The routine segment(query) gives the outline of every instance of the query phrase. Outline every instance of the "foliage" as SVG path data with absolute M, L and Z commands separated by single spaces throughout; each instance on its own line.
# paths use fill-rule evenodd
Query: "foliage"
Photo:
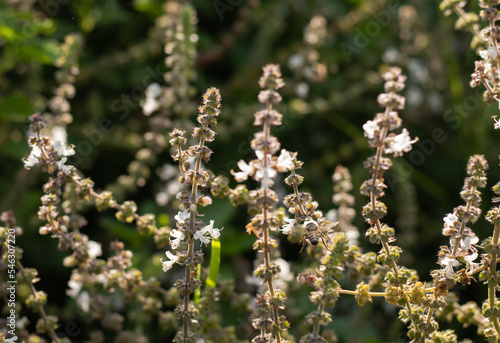
M 8 0 L 0 3 L 0 162 L 1 255 L 2 339 L 6 341 L 15 334 L 24 342 L 396 342 L 499 342 L 498 267 L 499 228 L 497 147 L 494 129 L 500 126 L 495 116 L 499 99 L 497 1 L 464 2 L 444 0 L 438 9 L 435 2 L 363 1 L 186 1 L 174 0 L 108 1 Z

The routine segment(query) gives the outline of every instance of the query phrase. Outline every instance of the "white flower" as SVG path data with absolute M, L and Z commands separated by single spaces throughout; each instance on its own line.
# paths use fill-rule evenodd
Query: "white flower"
M 97 256 L 101 256 L 102 254 L 101 244 L 97 242 L 93 241 L 88 241 L 87 244 L 87 248 L 88 248 L 87 252 L 90 258 L 96 258 Z
M 498 53 L 494 46 L 488 46 L 488 48 L 479 52 L 479 55 L 485 60 L 495 59 L 498 55 Z
M 379 131 L 381 129 L 380 128 L 377 122 L 370 120 L 363 125 L 364 135 L 369 139 L 374 139 L 375 137 L 375 133 Z
M 186 210 L 182 211 L 179 211 L 177 215 L 174 218 L 177 222 L 178 225 L 184 225 L 186 221 L 189 217 L 190 215 L 188 211 Z
M 155 99 L 148 97 L 147 96 L 145 100 L 142 104 L 143 111 L 144 115 L 149 116 L 155 111 L 159 109 L 160 105 L 160 103 Z
M 393 154 L 395 156 L 402 156 L 404 152 L 408 152 L 412 149 L 412 145 L 419 140 L 417 139 L 411 140 L 408 130 L 404 128 L 402 133 L 392 138 L 388 145 L 390 145 L 385 149 L 385 153 L 389 154 Z
M 220 232 L 222 229 L 213 228 L 212 232 L 211 233 L 212 238 L 217 239 L 219 239 L 220 235 Z M 212 227 L 213 225 L 213 221 L 211 221 Z
M 462 248 L 466 251 L 473 250 L 477 250 L 473 245 L 479 242 L 479 238 L 478 237 L 474 235 L 475 236 L 469 236 L 463 239 L 460 243 Z
M 162 260 L 164 259 L 160 259 L 161 262 L 163 267 L 163 271 L 165 272 L 170 269 L 171 269 L 173 265 L 177 262 L 179 258 L 178 256 L 173 254 L 169 251 L 166 251 L 166 256 L 167 256 L 169 260 L 165 261 Z
M 495 115 L 494 117 L 493 115 L 494 122 L 495 120 L 494 129 L 500 129 L 500 120 L 497 120 Z M 499 102 L 499 110 L 500 108 L 500 100 Z
M 57 126 L 57 125 L 51 128 L 50 132 L 48 132 L 48 133 L 54 141 L 59 141 L 63 142 L 67 141 L 67 133 L 65 128 L 61 126 Z
M 256 179 L 260 181 L 263 189 L 267 189 L 271 187 L 273 184 L 272 178 L 274 178 L 275 177 L 277 173 L 275 169 L 269 166 L 265 167 L 263 167 L 259 168 L 255 175 Z
M 293 169 L 294 169 L 294 165 L 295 155 L 290 152 L 284 149 L 282 149 L 280 154 L 277 160 L 276 165 L 277 168 L 280 172 L 285 171 L 289 171 Z
M 445 257 L 440 262 L 440 264 L 446 268 L 444 270 L 446 274 L 446 277 L 450 279 L 453 277 L 453 273 L 454 273 L 453 267 L 458 265 L 459 263 L 456 259 L 452 258 Z
M 206 233 L 208 232 L 207 227 L 204 227 L 204 228 L 198 231 L 193 235 L 194 239 L 200 240 L 199 241 L 203 244 L 209 244 L 210 242 L 210 237 L 205 236 Z
M 66 161 L 67 161 L 67 157 L 63 157 L 62 159 L 57 162 L 57 166 L 59 170 L 66 174 L 70 174 L 72 166 L 69 166 L 65 165 Z
M 445 217 L 443 219 L 445 223 L 445 226 L 450 227 L 454 227 L 454 224 L 457 220 L 458 222 L 458 217 L 454 214 L 450 213 Z
M 210 242 L 210 237 L 206 237 L 207 232 L 211 238 L 219 239 L 220 235 L 220 230 L 216 228 L 213 228 L 214 222 L 214 220 L 211 220 L 209 225 L 206 226 L 202 229 L 196 232 L 193 236 L 196 239 L 200 240 L 201 243 L 205 244 L 209 244 Z
M 286 290 L 291 281 L 294 279 L 294 275 L 292 271 L 291 270 L 290 263 L 282 258 L 278 258 L 274 260 L 274 264 L 278 267 L 279 267 L 279 272 L 274 280 L 276 288 Z
M 152 114 L 152 113 L 160 108 L 160 103 L 157 98 L 161 95 L 161 89 L 160 85 L 156 83 L 153 83 L 149 85 L 145 91 L 146 96 L 145 100 L 141 103 L 143 110 L 144 115 L 148 116 Z
M 24 160 L 24 164 L 26 169 L 28 169 L 37 165 L 42 152 L 40 148 L 38 146 L 34 146 L 28 158 Z
M 65 142 L 58 140 L 54 140 L 53 142 L 53 146 L 54 150 L 59 154 L 57 155 L 61 156 L 61 157 L 74 155 L 75 153 L 73 146 L 67 146 Z
M 82 291 L 79 295 L 77 299 L 77 303 L 83 312 L 87 313 L 90 309 L 90 297 L 88 291 Z
M 477 264 L 472 262 L 478 257 L 478 251 L 476 247 L 473 245 L 479 242 L 479 238 L 478 237 L 474 235 L 475 236 L 469 236 L 460 241 L 460 245 L 464 252 L 465 256 L 464 255 L 464 260 L 466 261 L 469 270 L 473 270 Z
M 241 182 L 245 180 L 247 180 L 248 177 L 254 173 L 254 168 L 251 164 L 247 164 L 244 160 L 240 160 L 237 164 L 241 171 L 237 172 L 231 171 L 232 175 L 233 174 L 236 181 Z
M 184 240 L 185 236 L 183 232 L 179 230 L 173 229 L 170 233 L 170 237 L 169 239 L 171 246 L 173 249 L 177 249 L 182 241 Z
M 71 279 L 68 282 L 69 289 L 66 290 L 66 294 L 71 297 L 74 298 L 76 298 L 80 291 L 82 287 L 82 283 L 78 281 Z
M 444 224 L 443 230 L 442 231 L 443 235 L 447 236 L 451 236 L 455 230 L 455 224 L 458 220 L 458 217 L 454 214 L 450 213 L 445 217 L 443 218 Z
M 296 222 L 296 220 L 285 217 L 284 219 L 287 223 L 285 226 L 284 224 L 281 230 L 283 234 L 287 234 L 287 235 L 292 233 L 292 229 L 294 226 Z
M 474 250 L 472 254 L 467 254 L 469 255 L 464 256 L 464 260 L 466 261 L 468 265 L 474 265 L 476 264 L 472 262 L 478 257 L 477 249 Z
M 357 246 L 358 239 L 360 235 L 358 230 L 354 228 L 352 229 L 345 232 L 345 233 L 348 239 L 349 245 L 350 246 Z

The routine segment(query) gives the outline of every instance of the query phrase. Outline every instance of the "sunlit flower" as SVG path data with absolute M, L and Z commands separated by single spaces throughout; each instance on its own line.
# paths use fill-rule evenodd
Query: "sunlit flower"
M 66 161 L 67 161 L 67 157 L 63 157 L 62 159 L 57 162 L 57 166 L 59 170 L 66 174 L 70 174 L 72 166 L 69 166 L 65 165 Z
M 173 249 L 177 249 L 182 241 L 184 240 L 185 236 L 184 232 L 181 231 L 176 229 L 173 229 L 170 233 L 170 238 L 169 240 L 171 245 Z
M 211 224 L 212 228 L 211 234 L 212 238 L 217 239 L 219 239 L 220 235 L 220 232 L 222 229 L 213 228 L 213 222 L 214 222 L 212 219 L 210 226 Z
M 290 283 L 295 277 L 291 269 L 290 263 L 282 258 L 278 258 L 274 260 L 274 264 L 279 267 L 279 272 L 274 280 L 276 288 L 281 289 L 287 289 Z
M 56 151 L 58 155 L 62 157 L 66 156 L 70 156 L 75 154 L 75 151 L 72 145 L 68 146 L 65 142 L 58 140 L 54 140 L 53 145 L 54 150 Z
M 79 295 L 76 302 L 82 311 L 86 313 L 89 312 L 90 308 L 90 299 L 89 292 L 87 291 L 82 291 Z
M 283 234 L 287 234 L 287 235 L 292 233 L 292 230 L 296 222 L 296 220 L 285 217 L 284 220 L 288 223 L 284 225 L 283 226 L 281 230 Z
M 210 237 L 205 236 L 205 234 L 209 232 L 209 230 L 207 230 L 207 227 L 204 227 L 204 228 L 194 233 L 193 237 L 198 240 L 203 244 L 209 244 L 210 242 Z
M 380 129 L 380 128 L 377 122 L 372 120 L 368 120 L 363 126 L 364 134 L 368 139 L 374 139 L 376 134 Z
M 34 146 L 30 154 L 27 159 L 24 160 L 24 164 L 26 169 L 28 169 L 37 165 L 41 156 L 42 151 L 41 150 L 38 146 Z
M 220 230 L 216 228 L 213 227 L 214 223 L 214 220 L 211 220 L 209 225 L 206 226 L 202 229 L 196 232 L 193 237 L 198 240 L 202 243 L 205 244 L 209 244 L 210 242 L 210 238 L 213 238 L 218 239 L 220 236 Z M 210 236 L 206 236 L 207 233 Z
M 265 166 L 267 167 L 262 167 L 258 169 L 255 176 L 257 180 L 260 180 L 263 189 L 267 189 L 271 187 L 273 184 L 272 178 L 274 178 L 275 177 L 277 173 L 275 169 L 270 166 Z
M 237 164 L 241 171 L 237 172 L 231 171 L 232 175 L 233 174 L 236 181 L 241 182 L 245 180 L 247 180 L 248 177 L 254 173 L 254 168 L 251 164 L 247 164 L 244 160 L 240 160 Z
M 184 225 L 186 221 L 189 217 L 190 215 L 188 211 L 186 210 L 182 211 L 179 211 L 177 215 L 175 215 L 174 219 L 176 220 L 178 225 Z
M 284 149 L 282 149 L 280 154 L 277 160 L 276 165 L 277 168 L 280 172 L 285 171 L 289 171 L 293 169 L 294 168 L 294 164 L 295 156 L 290 152 Z
M 443 232 L 442 230 L 443 235 L 447 236 L 451 236 L 455 231 L 455 222 L 459 221 L 458 220 L 458 217 L 454 214 L 450 213 L 450 214 L 443 218 L 444 223 Z
M 468 236 L 461 240 L 461 247 L 466 251 L 472 250 L 476 250 L 476 249 L 473 245 L 479 242 L 479 238 L 475 235 L 471 236 Z
M 458 217 L 454 214 L 450 213 L 445 217 L 443 219 L 445 223 L 446 226 L 450 226 L 453 227 L 455 222 L 458 221 Z
M 76 298 L 82 288 L 82 283 L 73 279 L 70 279 L 68 282 L 68 287 L 70 287 L 66 290 L 66 294 L 71 297 L 74 298 Z
M 88 241 L 87 244 L 87 248 L 88 248 L 87 252 L 90 258 L 92 258 L 92 259 L 102 255 L 102 253 L 101 244 L 97 242 L 93 241 Z
M 419 140 L 417 139 L 411 140 L 408 130 L 404 128 L 402 133 L 392 138 L 388 145 L 388 148 L 385 149 L 385 153 L 389 154 L 393 154 L 395 156 L 402 156 L 404 152 L 408 152 L 412 150 L 412 145 Z
M 451 279 L 453 277 L 454 271 L 453 267 L 459 265 L 459 263 L 456 259 L 452 258 L 444 257 L 440 262 L 440 263 L 444 268 L 445 266 L 444 270 L 447 278 Z
M 164 259 L 160 259 L 161 262 L 163 267 L 163 271 L 165 272 L 170 269 L 171 269 L 173 265 L 177 262 L 179 258 L 178 256 L 173 254 L 169 251 L 166 251 L 166 256 L 167 256 L 169 260 L 165 261 L 162 260 Z
M 495 47 L 493 46 L 487 46 L 489 47 L 485 50 L 479 51 L 479 55 L 485 60 L 495 59 L 498 55 L 498 53 Z
M 142 106 L 144 115 L 148 116 L 152 114 L 152 113 L 160 108 L 160 103 L 158 99 L 161 94 L 161 88 L 159 84 L 157 83 L 153 83 L 149 85 L 145 91 L 146 98 L 145 99 L 141 104 Z
M 493 116 L 494 122 L 495 122 L 494 127 L 494 129 L 500 129 L 500 120 L 497 120 L 496 117 L 498 116 Z M 500 108 L 500 101 L 499 103 L 499 110 Z

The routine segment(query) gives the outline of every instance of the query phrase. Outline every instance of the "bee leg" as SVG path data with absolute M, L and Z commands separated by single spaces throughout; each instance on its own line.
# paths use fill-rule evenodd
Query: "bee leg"
M 324 246 L 325 246 L 325 248 L 329 250 L 330 248 L 328 244 L 327 244 L 325 240 L 325 236 L 324 234 L 320 234 L 322 235 L 320 236 Z
M 302 243 L 302 246 L 300 251 L 299 254 L 302 253 L 302 252 L 304 249 L 306 245 L 306 243 L 305 236 L 304 236 L 299 243 Z

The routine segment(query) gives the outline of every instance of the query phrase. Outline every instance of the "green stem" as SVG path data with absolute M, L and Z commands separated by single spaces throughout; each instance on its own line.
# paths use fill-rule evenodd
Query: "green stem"
M 314 338 L 318 338 L 319 337 L 320 329 L 320 323 L 318 318 L 316 318 L 314 322 L 313 327 L 312 334 Z M 318 310 L 317 313 L 319 314 L 323 313 L 325 306 L 323 302 L 320 302 L 318 306 Z

